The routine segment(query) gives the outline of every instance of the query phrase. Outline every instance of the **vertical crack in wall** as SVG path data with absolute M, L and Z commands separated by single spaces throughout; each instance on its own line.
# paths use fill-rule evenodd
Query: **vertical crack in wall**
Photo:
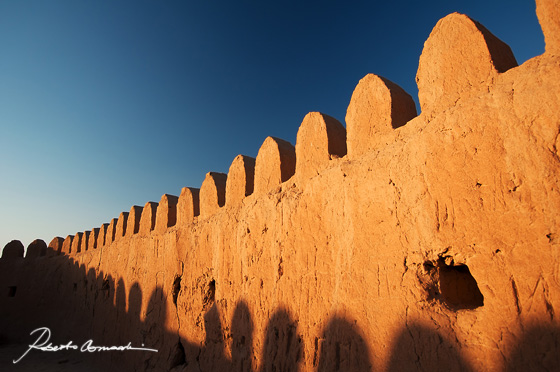
M 518 291 L 517 286 L 513 277 L 509 280 L 511 281 L 512 290 L 516 308 L 518 316 L 519 315 L 521 314 L 521 307 L 520 307 Z
M 181 327 L 180 322 L 179 309 L 177 303 L 179 294 L 181 290 L 181 281 L 183 273 L 184 266 L 182 262 L 181 263 L 181 273 L 180 275 L 176 275 L 172 286 L 172 299 L 176 309 L 175 313 L 177 320 L 177 335 L 179 339 L 179 345 L 181 344 L 180 337 L 180 331 Z M 173 365 L 177 367 L 177 364 Z M 184 351 L 183 349 L 183 353 L 184 355 Z
M 313 366 L 316 367 L 317 367 L 318 363 L 318 343 L 319 339 L 316 337 L 315 336 L 314 343 Z
M 172 290 L 172 296 L 173 302 L 176 308 L 177 308 L 177 302 L 180 290 L 181 290 L 181 284 L 182 274 L 180 275 L 176 275 L 173 283 Z
M 183 345 L 182 345 L 180 337 L 179 337 L 173 354 L 173 358 L 171 364 L 170 369 L 172 369 L 179 366 L 187 365 L 185 351 Z
M 549 291 L 547 283 L 543 279 L 543 292 L 546 309 L 546 310 L 550 317 L 552 322 L 554 320 L 555 312 L 554 314 L 554 309 L 552 305 L 549 300 Z
M 176 275 L 175 276 L 172 287 L 172 299 L 175 306 L 176 312 L 175 312 L 177 319 L 177 334 L 178 340 L 174 351 L 173 358 L 171 364 L 171 369 L 186 364 L 186 357 L 184 348 L 182 344 L 181 339 L 180 333 L 181 325 L 179 313 L 178 298 L 181 291 L 181 285 L 182 277 L 184 273 L 184 263 L 181 261 L 179 261 L 181 268 L 181 273 Z

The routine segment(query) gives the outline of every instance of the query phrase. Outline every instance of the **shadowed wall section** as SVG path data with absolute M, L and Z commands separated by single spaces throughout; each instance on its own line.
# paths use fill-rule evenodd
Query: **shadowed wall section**
M 45 256 L 47 252 L 47 247 L 46 243 L 42 240 L 41 239 L 37 239 L 30 243 L 26 251 L 25 258 L 33 258 L 38 257 Z
M 4 259 L 23 258 L 24 254 L 24 247 L 22 243 L 17 240 L 13 240 L 7 244 L 4 248 L 2 254 L 2 259 Z
M 231 322 L 231 362 L 233 371 L 245 372 L 249 372 L 253 371 L 253 364 L 255 357 L 253 347 L 253 338 L 254 326 L 250 309 L 245 301 L 239 301 L 236 305 Z
M 456 342 L 448 341 L 446 337 L 435 330 L 428 327 L 413 323 L 407 325 L 397 337 L 391 353 L 392 357 L 389 363 L 387 370 L 391 372 L 416 370 L 459 371 L 469 372 L 474 370 L 467 364 L 457 348 Z
M 333 318 L 327 324 L 320 338 L 316 339 L 315 346 L 314 364 L 316 363 L 318 372 L 328 372 L 343 371 L 352 372 L 375 371 L 372 365 L 370 354 L 366 341 L 362 337 L 358 328 L 351 323 L 341 318 Z

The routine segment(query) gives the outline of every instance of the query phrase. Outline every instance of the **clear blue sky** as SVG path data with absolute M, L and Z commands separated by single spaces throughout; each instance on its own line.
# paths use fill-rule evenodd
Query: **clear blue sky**
M 178 195 L 183 186 L 200 187 L 206 171 L 226 172 L 237 153 L 255 157 L 265 137 L 271 135 L 295 143 L 297 130 L 306 112 L 321 111 L 343 121 L 354 86 L 370 71 L 396 82 L 416 99 L 415 73 L 423 44 L 437 20 L 454 11 L 468 14 L 510 45 L 519 63 L 544 52 L 544 42 L 535 13 L 535 2 L 528 0 L 398 1 L 244 1 L 29 1 L 1 0 L 0 5 L 0 249 L 12 239 L 21 240 L 26 247 L 36 237 L 48 242 L 55 236 L 64 236 L 100 226 L 134 205 L 143 205 L 148 201 L 158 201 L 163 193 Z

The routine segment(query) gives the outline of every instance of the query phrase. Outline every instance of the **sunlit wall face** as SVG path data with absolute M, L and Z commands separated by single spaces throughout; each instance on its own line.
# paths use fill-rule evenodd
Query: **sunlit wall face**
M 226 172 L 233 158 L 240 153 L 255 157 L 262 140 L 271 135 L 294 143 L 299 124 L 308 111 L 321 111 L 343 121 L 354 86 L 369 72 L 386 77 L 403 87 L 417 101 L 415 75 L 422 46 L 438 19 L 455 10 L 470 15 L 511 46 L 519 63 L 543 52 L 543 38 L 535 15 L 534 2 L 502 1 L 389 2 L 274 2 L 169 3 L 143 2 L 1 2 L 0 13 L 0 248 L 13 239 L 20 239 L 26 246 L 37 237 L 49 242 L 53 236 L 64 236 L 97 227 L 136 205 L 158 200 L 163 193 L 178 194 L 183 186 L 200 187 L 207 171 Z

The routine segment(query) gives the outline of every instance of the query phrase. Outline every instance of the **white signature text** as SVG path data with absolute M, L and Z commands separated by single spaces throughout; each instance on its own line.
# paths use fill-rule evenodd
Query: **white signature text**
M 80 347 L 71 341 L 65 344 L 54 345 L 49 341 L 51 337 L 51 332 L 49 328 L 45 327 L 41 327 L 31 332 L 30 335 L 40 332 L 39 336 L 20 357 L 19 359 L 12 361 L 15 364 L 22 360 L 30 351 L 34 349 L 42 351 L 53 352 L 68 350 L 78 350 L 81 352 L 86 352 L 117 351 L 143 351 L 158 352 L 158 350 L 149 348 L 139 347 L 132 347 L 130 342 L 124 346 L 97 346 L 93 345 L 93 340 L 89 340 L 84 343 Z

